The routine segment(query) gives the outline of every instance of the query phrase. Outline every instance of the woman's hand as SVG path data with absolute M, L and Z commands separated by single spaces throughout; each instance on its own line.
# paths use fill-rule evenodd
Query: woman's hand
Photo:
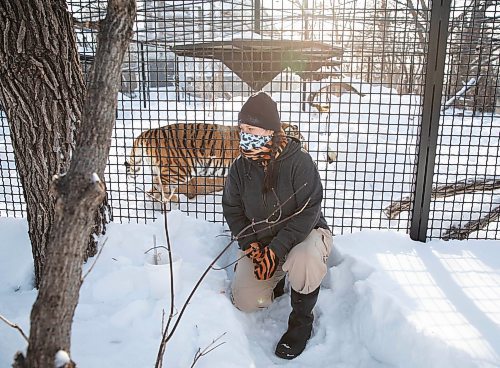
M 254 242 L 252 243 L 251 243 L 249 248 L 245 251 L 245 253 L 252 261 L 256 259 L 258 259 L 262 257 L 262 251 L 261 249 L 262 245 L 258 242 Z
M 250 248 L 247 249 L 246 254 L 253 261 L 254 265 L 254 273 L 255 277 L 259 280 L 267 280 L 271 278 L 274 274 L 276 270 L 278 264 L 278 260 L 276 255 L 273 250 L 266 246 L 262 248 L 260 244 L 256 242 L 250 244 Z

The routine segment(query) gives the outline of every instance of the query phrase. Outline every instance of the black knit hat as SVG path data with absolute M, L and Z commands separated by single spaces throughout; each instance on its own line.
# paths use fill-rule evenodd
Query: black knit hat
M 238 120 L 240 124 L 243 123 L 277 132 L 281 130 L 281 123 L 276 103 L 266 92 L 260 92 L 253 95 L 246 101 L 238 115 Z

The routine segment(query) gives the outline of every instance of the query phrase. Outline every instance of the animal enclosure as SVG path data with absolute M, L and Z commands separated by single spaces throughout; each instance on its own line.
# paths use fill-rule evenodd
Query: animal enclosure
M 413 239 L 454 238 L 498 239 L 500 235 L 500 4 L 493 0 L 446 0 L 442 2 L 427 0 L 285 0 L 281 1 L 253 0 L 212 1 L 190 0 L 139 0 L 135 33 L 126 57 L 118 101 L 117 118 L 106 175 L 108 195 L 114 221 L 153 221 L 159 214 L 159 206 L 147 192 L 157 178 L 154 166 L 146 165 L 134 179 L 128 176 L 124 162 L 129 159 L 135 138 L 145 131 L 175 124 L 205 124 L 237 127 L 237 113 L 249 95 L 260 90 L 268 92 L 278 103 L 282 122 L 296 126 L 308 151 L 318 166 L 324 187 L 323 213 L 334 233 L 339 234 L 366 229 L 394 229 L 411 235 Z M 211 221 L 223 222 L 220 185 L 207 190 L 207 178 L 213 177 L 216 167 L 198 166 L 186 159 L 218 140 L 209 156 L 215 160 L 230 157 L 224 142 L 229 137 L 211 128 L 190 139 L 159 135 L 157 144 L 165 148 L 179 143 L 186 151 L 162 158 L 159 165 L 167 165 L 173 160 L 185 164 L 172 180 L 185 183 L 187 174 L 194 172 L 203 193 L 192 197 L 179 193 L 177 202 L 169 201 L 168 208 Z M 25 207 L 9 134 L 7 116 L 0 109 L 0 157 L 1 163 L 0 216 L 25 217 Z M 69 0 L 84 77 L 92 66 L 99 26 L 106 13 L 106 1 Z M 206 142 L 194 153 L 192 139 Z

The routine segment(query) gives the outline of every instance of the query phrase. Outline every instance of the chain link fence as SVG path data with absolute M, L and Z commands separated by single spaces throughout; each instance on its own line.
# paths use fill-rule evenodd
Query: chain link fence
M 160 205 L 151 197 L 161 195 L 155 187 L 155 165 L 144 164 L 134 179 L 127 175 L 126 161 L 131 162 L 134 142 L 156 147 L 166 154 L 157 164 L 175 185 L 163 192 L 172 196 L 168 208 L 211 221 L 223 221 L 220 190 L 225 171 L 218 166 L 238 155 L 237 114 L 247 97 L 259 90 L 267 91 L 278 103 L 282 121 L 290 125 L 290 133 L 298 135 L 318 166 L 324 185 L 324 214 L 335 234 L 371 229 L 392 229 L 411 234 L 413 239 L 444 238 L 499 239 L 500 173 L 499 151 L 500 145 L 500 4 L 492 0 L 445 1 L 440 5 L 427 0 L 291 0 L 177 1 L 139 0 L 134 37 L 127 54 L 118 101 L 117 117 L 106 176 L 109 198 L 114 221 L 152 221 L 158 216 Z M 70 1 L 68 5 L 74 19 L 76 35 L 84 76 L 92 66 L 99 23 L 106 15 L 106 1 Z M 6 117 L 1 114 L 0 157 L 1 161 L 0 216 L 22 217 L 25 213 Z M 147 139 L 138 139 L 141 133 L 161 127 Z

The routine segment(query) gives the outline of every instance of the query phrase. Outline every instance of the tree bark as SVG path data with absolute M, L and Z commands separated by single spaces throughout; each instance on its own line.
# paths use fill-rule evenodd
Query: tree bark
M 6 111 L 11 133 L 17 168 L 23 188 L 27 209 L 27 216 L 34 260 L 36 284 L 40 282 L 50 226 L 53 222 L 54 201 L 49 192 L 49 186 L 52 175 L 67 171 L 73 138 L 73 134 L 80 116 L 85 88 L 83 82 L 73 38 L 71 25 L 64 1 L 52 7 L 47 7 L 44 0 L 8 0 L 0 2 L 0 100 Z
M 5 109 L 10 128 L 16 163 L 22 186 L 27 207 L 27 217 L 35 269 L 35 284 L 37 288 L 42 278 L 49 233 L 54 220 L 54 199 L 49 190 L 50 183 L 53 175 L 63 173 L 67 171 L 74 142 L 74 132 L 78 129 L 85 90 L 70 16 L 64 0 L 55 1 L 35 0 L 5 0 L 0 2 L 0 103 Z M 90 237 L 88 254 L 95 253 L 95 241 Z
M 71 324 L 78 299 L 82 278 L 81 271 L 93 218 L 90 214 L 94 213 L 105 196 L 105 186 L 99 179 L 103 176 L 109 153 L 111 135 L 115 120 L 116 99 L 121 77 L 121 65 L 132 34 L 132 27 L 135 14 L 135 0 L 109 0 L 107 12 L 98 40 L 96 59 L 91 74 L 84 105 L 81 125 L 76 138 L 76 145 L 69 169 L 66 175 L 55 178 L 52 184 L 52 191 L 56 197 L 54 223 L 50 232 L 48 246 L 46 250 L 46 264 L 37 299 L 31 312 L 31 325 L 27 358 L 27 367 L 48 367 L 53 365 L 54 357 L 58 350 L 70 351 Z

